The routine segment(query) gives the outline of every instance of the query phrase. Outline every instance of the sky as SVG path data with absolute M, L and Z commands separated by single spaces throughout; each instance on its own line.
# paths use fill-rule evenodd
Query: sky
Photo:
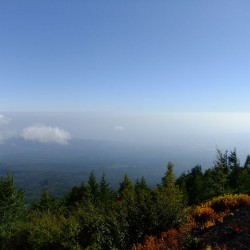
M 109 0 L 105 1 L 97 0 L 86 1 L 50 0 L 37 1 L 29 0 L 14 0 L 10 1 L 0 0 L 0 137 L 4 138 L 14 133 L 14 125 L 21 135 L 32 131 L 35 127 L 39 133 L 45 133 L 47 137 L 53 137 L 50 133 L 63 130 L 66 141 L 73 135 L 98 139 L 119 138 L 125 140 L 163 141 L 175 136 L 229 133 L 250 133 L 250 70 L 250 27 L 249 0 L 218 0 L 169 1 L 129 0 L 125 1 Z M 47 118 L 51 115 L 30 118 L 26 114 L 26 124 L 16 113 L 20 112 L 44 113 L 55 112 L 68 113 L 64 118 Z

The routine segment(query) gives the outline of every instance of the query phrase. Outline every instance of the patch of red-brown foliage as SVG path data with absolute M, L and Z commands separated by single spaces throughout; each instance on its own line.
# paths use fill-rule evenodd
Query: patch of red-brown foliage
M 188 221 L 189 222 L 177 229 L 170 229 L 162 233 L 160 237 L 152 236 L 146 237 L 144 244 L 138 244 L 133 246 L 133 250 L 165 250 L 198 249 L 215 249 L 219 250 L 232 249 L 249 249 L 250 243 L 250 195 L 239 194 L 237 195 L 226 195 L 215 198 L 194 208 L 190 213 Z

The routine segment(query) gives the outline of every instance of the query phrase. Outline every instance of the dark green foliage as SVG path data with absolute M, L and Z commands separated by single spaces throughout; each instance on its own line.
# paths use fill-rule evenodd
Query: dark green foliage
M 214 174 L 213 176 L 214 178 L 216 195 L 220 195 L 228 192 L 229 190 L 228 181 L 230 170 L 228 162 L 228 151 L 222 152 L 218 149 L 217 150 L 217 158 L 215 162 L 214 161 L 215 165 L 213 169 L 214 170 Z
M 203 183 L 202 197 L 203 197 L 202 201 L 204 201 L 212 198 L 218 195 L 217 184 L 215 180 L 216 180 L 215 175 L 216 175 L 216 171 L 213 169 L 207 169 L 204 174 Z
M 19 218 L 22 213 L 23 215 L 24 209 L 24 191 L 20 189 L 21 190 L 17 190 L 15 184 L 13 175 L 10 173 L 5 177 L 0 177 L 0 219 L 1 225 L 7 223 L 13 219 L 18 218 Z
M 53 211 L 57 209 L 59 204 L 58 203 L 55 197 L 50 194 L 47 190 L 46 191 L 45 189 L 41 195 L 40 200 L 37 201 L 32 203 L 31 206 L 31 210 L 38 210 L 42 212 L 49 212 Z
M 117 213 L 122 223 L 126 241 L 124 245 L 125 249 L 130 249 L 133 243 L 141 242 L 145 237 L 147 235 L 157 234 L 163 230 L 170 227 L 179 225 L 183 218 L 183 212 L 184 204 L 181 192 L 175 184 L 175 176 L 173 171 L 174 167 L 173 163 L 169 163 L 165 174 L 163 178 L 163 184 L 152 190 L 148 187 L 144 178 L 137 180 L 135 186 L 131 181 L 126 174 L 123 181 L 120 186 L 118 199 L 115 204 Z
M 250 155 L 248 155 L 245 162 L 244 167 L 244 169 L 250 169 Z
M 132 231 L 134 231 L 136 226 L 135 223 L 135 218 L 137 215 L 136 201 L 135 196 L 136 198 L 135 191 L 135 186 L 128 176 L 126 175 L 125 175 L 122 183 L 120 183 L 120 187 L 118 191 L 117 198 L 116 198 L 114 203 L 114 207 L 113 207 L 116 212 L 116 216 L 118 216 L 123 225 L 122 229 L 123 229 L 124 236 L 126 240 L 127 241 L 123 243 L 127 246 L 133 243 L 133 240 L 131 240 L 136 234 L 132 235 Z
M 177 183 L 183 192 L 186 197 L 186 200 L 188 200 L 189 204 L 197 204 L 201 202 L 204 198 L 204 191 L 203 193 L 204 185 L 204 181 L 203 183 L 204 178 L 201 166 L 199 165 L 198 165 L 191 169 L 191 171 L 187 174 L 183 174 L 178 178 Z
M 108 212 L 108 209 L 111 209 L 113 200 L 113 193 L 109 186 L 109 183 L 106 181 L 104 173 L 103 175 L 100 182 L 99 187 L 100 191 L 100 199 L 99 201 L 101 205 L 101 207 L 105 208 Z
M 135 188 L 135 202 L 136 206 L 133 218 L 133 225 L 134 225 L 133 229 L 135 232 L 136 237 L 135 238 L 133 242 L 140 242 L 145 236 L 145 234 L 150 234 L 148 233 L 152 230 L 151 226 L 152 208 L 153 207 L 152 192 L 150 188 L 148 187 L 146 182 L 144 178 L 142 177 L 141 179 L 136 181 Z
M 49 250 L 58 249 L 80 249 L 80 246 L 78 242 L 78 236 L 80 229 L 80 225 L 75 216 L 70 215 L 66 216 L 57 212 L 48 212 L 32 211 L 28 216 L 26 225 L 25 230 L 28 237 L 27 241 L 23 243 L 23 247 L 27 247 L 27 249 L 51 249 Z
M 175 184 L 175 177 L 176 179 L 174 172 L 174 166 L 172 162 L 169 162 L 167 166 L 167 170 L 164 175 L 162 179 L 162 186 L 165 187 L 173 188 Z
M 120 200 L 124 201 L 129 202 L 133 200 L 135 195 L 135 188 L 133 183 L 127 175 L 125 175 L 122 183 L 120 183 L 120 187 L 118 192 L 118 196 Z
M 86 188 L 87 194 L 89 199 L 91 203 L 95 205 L 95 206 L 98 205 L 99 200 L 100 196 L 100 194 L 99 183 L 97 183 L 96 178 L 93 170 L 90 174 L 88 182 Z
M 240 193 L 245 193 L 249 195 L 250 195 L 250 168 L 243 168 L 245 169 L 241 169 L 241 171 L 239 175 L 239 185 L 240 183 L 238 191 Z
M 197 204 L 205 200 L 224 193 L 250 193 L 250 156 L 247 157 L 244 167 L 240 166 L 236 150 L 230 152 L 217 150 L 217 155 L 213 167 L 203 172 L 201 166 L 197 165 L 188 172 L 183 174 L 176 180 L 173 163 L 169 163 L 160 185 L 154 188 L 149 188 L 144 178 L 138 179 L 134 183 L 126 174 L 117 193 L 111 190 L 104 174 L 99 182 L 92 170 L 87 182 L 73 188 L 61 201 L 55 198 L 46 189 L 42 194 L 40 199 L 25 208 L 24 203 L 24 191 L 16 189 L 12 173 L 0 178 L 0 250 L 13 249 L 87 249 L 130 249 L 134 243 L 142 242 L 146 235 L 156 235 L 172 227 L 177 227 L 185 220 L 184 211 L 186 204 L 190 205 Z
M 162 231 L 166 228 L 174 227 L 180 224 L 183 218 L 183 209 L 185 205 L 185 201 L 183 197 L 182 193 L 175 181 L 174 166 L 171 162 L 167 165 L 167 170 L 162 180 L 162 185 L 157 187 L 153 192 L 153 202 L 154 200 L 153 213 L 155 226 L 154 229 L 155 233 Z
M 203 187 L 204 189 L 203 180 L 204 180 L 203 175 L 202 169 L 200 165 L 197 165 L 191 170 L 188 182 L 187 181 L 187 185 L 189 188 L 189 193 L 192 195 L 188 198 L 193 201 L 192 202 L 197 204 L 201 202 L 204 199 L 203 194 Z
M 216 159 L 214 163 L 214 167 L 206 170 L 203 174 L 201 167 L 199 165 L 195 167 L 188 173 L 184 173 L 177 179 L 177 183 L 184 195 L 186 195 L 189 205 L 196 204 L 216 196 L 221 195 L 227 193 L 245 193 L 249 194 L 250 190 L 250 180 L 249 173 L 250 156 L 247 157 L 244 167 L 241 166 L 237 155 L 236 148 L 228 154 L 228 151 L 223 152 L 217 149 L 217 154 Z
M 0 177 L 0 249 L 9 249 L 17 247 L 20 243 L 21 239 L 21 235 L 20 231 L 22 230 L 23 225 L 25 216 L 24 199 L 24 190 L 17 190 L 15 184 L 13 175 L 10 173 L 5 177 Z
M 229 185 L 232 190 L 237 193 L 239 191 L 240 187 L 240 174 L 243 169 L 241 168 L 239 160 L 237 156 L 236 149 L 233 150 L 235 151 L 230 152 L 230 154 L 228 157 L 228 162 L 230 170 L 229 181 Z
M 140 193 L 149 192 L 150 190 L 150 189 L 147 184 L 144 177 L 142 177 L 139 181 L 137 178 L 135 186 L 135 190 L 137 195 L 140 195 Z
M 83 182 L 79 187 L 73 187 L 71 191 L 69 193 L 65 195 L 64 200 L 65 206 L 70 207 L 75 205 L 80 202 L 81 203 L 85 202 L 87 198 L 86 199 L 86 195 L 87 191 L 85 186 Z

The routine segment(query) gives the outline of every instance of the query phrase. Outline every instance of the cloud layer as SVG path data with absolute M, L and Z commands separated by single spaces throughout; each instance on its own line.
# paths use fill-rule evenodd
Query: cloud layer
M 35 125 L 24 129 L 21 136 L 26 140 L 37 141 L 43 143 L 50 143 L 67 144 L 71 137 L 70 133 L 57 127 L 52 127 L 41 125 Z
M 0 125 L 8 124 L 9 123 L 11 119 L 6 117 L 2 115 L 0 115 Z

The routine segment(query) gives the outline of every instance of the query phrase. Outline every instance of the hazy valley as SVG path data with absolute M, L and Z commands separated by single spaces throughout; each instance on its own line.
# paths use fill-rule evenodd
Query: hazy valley
M 52 194 L 60 196 L 66 192 L 75 185 L 79 185 L 82 181 L 86 181 L 92 169 L 99 179 L 104 172 L 111 186 L 116 190 L 124 175 L 127 174 L 134 180 L 143 176 L 152 187 L 160 182 L 161 177 L 165 171 L 167 163 L 170 161 L 174 162 L 176 175 L 180 175 L 183 171 L 187 170 L 198 164 L 208 168 L 213 162 L 215 151 L 204 150 L 202 147 L 188 147 L 180 145 L 166 146 L 154 146 L 136 145 L 123 142 L 116 142 L 76 139 L 72 139 L 69 144 L 65 145 L 55 144 L 44 144 L 33 141 L 26 141 L 21 138 L 13 138 L 0 145 L 0 173 L 3 175 L 10 171 L 14 173 L 17 185 L 25 188 L 27 197 L 32 199 L 38 197 L 43 189 L 48 189 Z M 196 162 L 198 158 L 201 162 Z

